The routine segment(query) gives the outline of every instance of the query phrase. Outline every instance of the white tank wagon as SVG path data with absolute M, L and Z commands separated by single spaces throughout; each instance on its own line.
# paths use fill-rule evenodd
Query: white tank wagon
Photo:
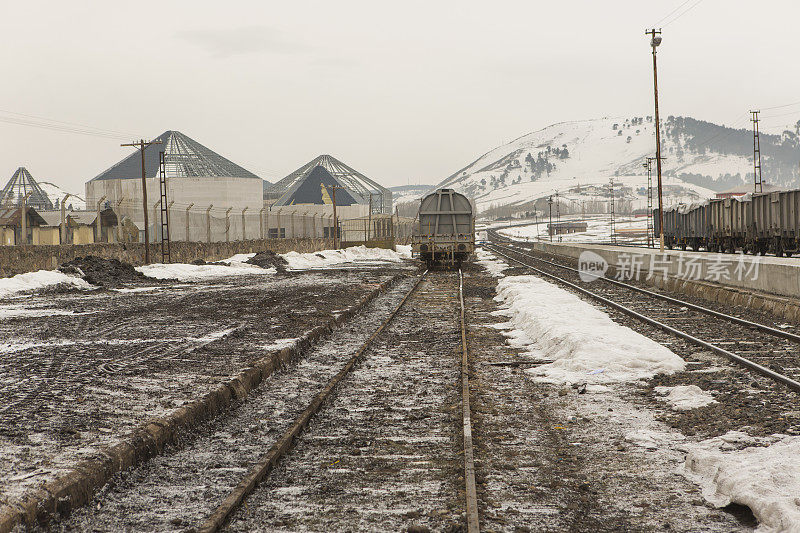
M 412 237 L 412 253 L 427 264 L 429 268 L 436 266 L 457 267 L 474 252 L 475 244 L 474 210 L 471 202 L 467 197 L 450 189 L 440 189 L 422 198 L 416 223 Z

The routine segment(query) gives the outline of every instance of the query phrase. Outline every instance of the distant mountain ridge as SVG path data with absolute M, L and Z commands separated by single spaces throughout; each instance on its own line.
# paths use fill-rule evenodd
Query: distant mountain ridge
M 646 184 L 645 158 L 654 156 L 655 148 L 653 119 L 649 116 L 636 116 L 627 118 L 611 118 L 559 123 L 525 135 L 485 153 L 435 186 L 453 188 L 475 198 L 480 211 L 503 205 L 523 205 L 559 191 L 580 190 L 581 186 L 607 186 L 611 177 L 621 185 L 640 192 Z M 671 116 L 662 121 L 663 176 L 674 199 L 706 196 L 752 180 L 752 131 L 745 129 L 735 129 L 688 117 Z M 763 181 L 786 187 L 798 187 L 800 152 L 800 121 L 793 132 L 788 130 L 779 135 L 761 134 Z

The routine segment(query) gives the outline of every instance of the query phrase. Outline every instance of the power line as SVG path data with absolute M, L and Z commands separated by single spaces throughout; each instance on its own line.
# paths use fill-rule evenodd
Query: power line
M 653 26 L 654 27 L 658 26 L 661 22 L 667 19 L 687 4 L 693 0 L 686 0 L 682 3 L 676 8 L 665 16 L 658 20 Z
M 769 110 L 782 108 L 789 107 L 797 105 L 800 105 L 800 101 L 798 101 L 792 103 L 774 106 L 761 108 L 762 112 L 764 110 Z
M 95 131 L 101 133 L 105 133 L 119 135 L 123 135 L 127 137 L 137 136 L 129 132 L 126 132 L 101 128 L 97 128 L 93 126 L 85 124 L 58 120 L 39 116 L 21 113 L 0 109 L 0 113 L 4 113 L 21 117 L 60 124 Z
M 685 10 L 664 24 L 663 25 L 662 27 L 665 27 L 673 23 L 682 17 L 687 13 L 699 5 L 704 0 L 697 0 L 697 1 Z

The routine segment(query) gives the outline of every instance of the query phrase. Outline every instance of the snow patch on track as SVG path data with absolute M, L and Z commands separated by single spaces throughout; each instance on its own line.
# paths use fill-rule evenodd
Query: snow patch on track
M 654 391 L 658 394 L 662 395 L 659 399 L 668 403 L 674 410 L 683 411 L 703 407 L 710 404 L 717 403 L 711 394 L 694 385 L 686 385 L 673 387 L 661 386 L 655 387 Z
M 605 313 L 574 295 L 535 276 L 513 276 L 501 279 L 498 284 L 496 299 L 504 303 L 506 307 L 496 313 L 509 317 L 513 329 L 507 334 L 518 344 L 524 340 L 535 354 L 552 362 L 525 371 L 538 380 L 553 383 L 613 383 L 645 379 L 661 373 L 669 374 L 685 369 L 685 361 L 664 346 L 615 322 Z
M 685 465 L 687 477 L 697 482 L 701 487 L 705 498 L 717 507 L 723 507 L 731 503 L 737 503 L 749 507 L 760 523 L 757 532 L 800 532 L 800 460 L 800 436 L 775 435 L 764 438 L 755 438 L 741 432 L 733 431 L 690 446 Z
M 511 267 L 506 263 L 493 254 L 481 248 L 476 248 L 475 252 L 477 259 L 477 263 L 484 267 L 485 270 L 495 277 L 502 277 L 506 276 L 502 272 Z

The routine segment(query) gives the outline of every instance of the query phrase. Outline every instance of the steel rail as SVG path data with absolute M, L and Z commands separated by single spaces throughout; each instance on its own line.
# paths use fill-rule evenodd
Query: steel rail
M 637 292 L 700 312 L 719 318 L 768 333 L 772 335 L 800 343 L 800 335 L 785 331 L 760 323 L 750 321 L 720 312 L 698 305 L 641 288 L 616 280 L 604 277 L 599 277 L 600 280 Z M 534 256 L 517 250 L 512 250 L 513 252 L 538 261 L 577 273 L 581 272 L 574 268 L 549 261 Z M 493 246 L 503 246 L 494 243 Z M 508 250 L 508 245 L 504 247 Z
M 459 268 L 459 289 L 460 311 L 462 354 L 461 366 L 462 396 L 463 437 L 464 447 L 464 469 L 467 529 L 467 533 L 479 533 L 479 521 L 474 460 L 474 451 L 472 437 L 470 399 L 469 368 L 468 347 L 466 333 L 465 307 L 463 293 L 463 273 Z
M 518 263 L 531 270 L 545 277 L 552 279 L 623 313 L 674 335 L 731 360 L 768 378 L 785 385 L 795 392 L 800 392 L 800 383 L 788 377 L 767 368 L 741 356 L 658 321 L 588 290 L 557 276 L 533 267 L 494 248 L 494 253 Z
M 294 442 L 338 385 L 351 370 L 377 337 L 387 327 L 417 288 L 428 273 L 427 269 L 417 280 L 390 315 L 382 323 L 379 327 L 349 360 L 345 365 L 312 400 L 309 405 L 232 491 L 229 495 L 216 509 L 195 531 L 199 533 L 211 533 L 219 531 L 232 515 L 285 454 L 292 449 Z

